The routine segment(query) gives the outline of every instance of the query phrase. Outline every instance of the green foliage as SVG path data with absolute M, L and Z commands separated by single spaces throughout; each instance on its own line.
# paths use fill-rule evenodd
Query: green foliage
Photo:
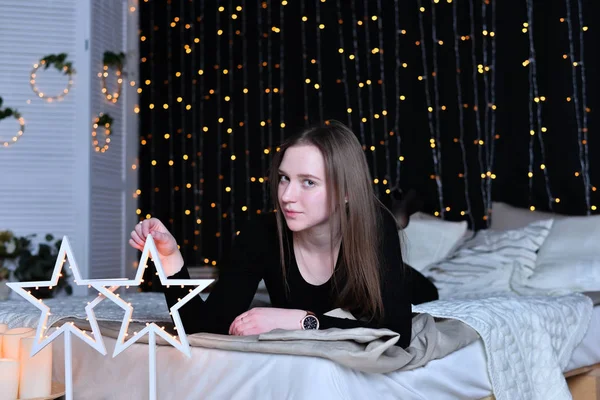
M 37 236 L 35 234 L 18 238 L 18 258 L 17 267 L 14 272 L 16 279 L 20 281 L 46 281 L 51 279 L 54 268 L 62 240 L 55 240 L 52 235 L 45 235 L 45 242 L 39 243 L 37 252 L 34 252 L 31 238 Z M 69 275 L 66 268 L 63 268 L 56 287 L 52 290 L 45 288 L 41 288 L 37 290 L 32 290 L 32 294 L 39 298 L 52 297 L 56 292 L 64 289 L 68 295 L 72 295 L 72 288 L 68 282 Z
M 14 110 L 10 108 L 2 109 L 3 100 L 1 96 L 0 99 L 0 121 L 6 118 L 13 117 L 16 119 L 20 119 L 21 115 L 16 109 Z
M 0 259 L 10 259 L 15 258 L 18 250 L 17 244 L 17 240 L 11 231 L 0 231 Z
M 72 76 L 76 72 L 72 65 L 72 62 L 67 61 L 67 57 L 68 57 L 67 53 L 62 53 L 58 54 L 51 54 L 46 56 L 39 61 L 43 63 L 44 69 L 48 69 L 51 65 L 55 67 L 58 71 L 67 75 Z
M 98 126 L 105 126 L 106 124 L 111 125 L 112 125 L 113 121 L 113 119 L 109 114 L 101 113 L 100 115 L 99 113 L 99 118 L 98 123 L 97 121 Z
M 126 56 L 124 52 L 117 53 L 106 51 L 103 56 L 103 64 L 110 67 L 113 67 L 119 70 L 123 70 L 126 62 Z

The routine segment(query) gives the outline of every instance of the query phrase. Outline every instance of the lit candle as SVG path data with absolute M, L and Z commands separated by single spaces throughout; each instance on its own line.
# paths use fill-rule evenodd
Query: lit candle
M 36 339 L 35 337 L 23 337 L 20 342 L 20 354 L 19 397 L 24 399 L 45 397 L 51 395 L 52 369 L 52 343 L 50 343 L 37 353 L 35 356 L 31 357 L 31 350 Z
M 14 328 L 4 332 L 2 335 L 3 337 L 2 349 L 4 358 L 8 358 L 16 360 L 19 360 L 19 353 L 20 339 L 23 337 L 33 336 L 35 332 L 33 328 Z
M 0 324 L 0 358 L 4 357 L 3 356 L 2 348 L 3 336 L 2 334 L 7 330 L 8 330 L 8 325 L 6 324 Z
M 13 400 L 17 399 L 19 376 L 19 362 L 12 359 L 0 358 L 0 400 Z

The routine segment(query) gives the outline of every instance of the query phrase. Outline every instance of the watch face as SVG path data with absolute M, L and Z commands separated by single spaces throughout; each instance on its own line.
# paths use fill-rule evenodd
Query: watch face
M 303 329 L 306 330 L 314 330 L 318 329 L 319 324 L 318 320 L 315 316 L 309 315 L 304 318 L 303 323 Z

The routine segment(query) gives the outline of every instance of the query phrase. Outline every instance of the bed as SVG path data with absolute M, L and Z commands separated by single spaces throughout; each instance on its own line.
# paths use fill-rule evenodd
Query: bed
M 239 351 L 245 349 L 222 338 L 207 337 L 203 334 L 190 335 L 193 356 L 189 359 L 171 346 L 159 346 L 157 350 L 158 380 L 158 398 L 261 399 L 302 399 L 307 398 L 352 399 L 376 398 L 387 399 L 480 399 L 551 398 L 600 399 L 600 279 L 595 281 L 598 268 L 593 247 L 597 218 L 574 219 L 527 215 L 528 220 L 518 217 L 514 219 L 519 226 L 507 226 L 508 217 L 499 218 L 506 226 L 495 227 L 482 235 L 474 235 L 466 230 L 466 225 L 418 216 L 401 235 L 405 240 L 407 261 L 435 281 L 440 288 L 441 300 L 414 307 L 416 318 L 425 317 L 435 322 L 436 335 L 467 337 L 471 327 L 479 333 L 427 359 L 423 354 L 433 346 L 429 342 L 414 353 L 426 362 L 390 371 L 366 372 L 326 353 L 302 352 L 293 349 L 296 339 L 281 344 L 276 352 Z M 104 310 L 97 312 L 109 355 L 104 357 L 78 340 L 73 341 L 74 392 L 77 399 L 139 399 L 148 397 L 148 345 L 138 342 L 115 358 L 111 357 L 121 316 L 107 304 Z M 542 365 L 556 364 L 559 376 L 550 367 L 532 375 L 527 366 L 540 360 L 494 359 L 494 351 L 505 348 L 498 343 L 520 344 L 520 324 L 530 324 L 546 331 L 549 335 L 532 338 L 531 347 L 546 340 L 556 349 Z M 134 321 L 168 320 L 168 312 L 160 294 L 132 294 L 131 300 L 139 306 L 134 313 Z M 0 305 L 0 321 L 16 326 L 35 325 L 36 312 L 13 304 L 17 299 Z M 86 299 L 56 299 L 55 323 L 74 322 L 85 328 L 85 321 L 75 304 Z M 516 325 L 495 339 L 486 336 L 486 327 L 494 331 L 507 327 L 485 314 L 502 318 L 511 313 L 501 311 L 529 305 L 506 325 Z M 60 340 L 53 345 L 55 380 L 63 380 L 63 348 Z M 524 396 L 530 388 L 517 387 L 524 377 L 544 382 L 551 395 L 542 394 L 543 390 Z M 362 351 L 373 353 L 373 347 L 381 346 L 381 358 L 394 348 L 387 337 L 382 342 L 370 341 Z M 263 306 L 268 303 L 268 295 L 259 289 L 254 304 Z M 435 251 L 419 251 L 420 237 L 427 237 L 429 248 L 435 247 Z M 521 356 L 533 353 L 533 347 L 520 348 Z M 575 236 L 575 232 L 585 236 L 566 240 L 560 235 Z M 517 213 L 521 211 L 506 206 L 508 212 Z M 516 378 L 514 382 L 502 382 L 508 377 Z M 370 365 L 378 365 L 380 359 L 375 358 Z M 579 273 L 571 277 L 574 265 Z M 559 252 L 566 252 L 562 263 Z M 567 388 L 563 376 L 569 377 Z
M 333 360 L 322 357 L 226 350 L 202 347 L 202 343 L 194 343 L 194 337 L 203 335 L 189 335 L 190 341 L 193 345 L 191 360 L 170 346 L 159 346 L 157 350 L 158 380 L 158 398 L 196 399 L 200 398 L 217 399 L 274 399 L 295 398 L 360 399 L 377 397 L 387 399 L 484 399 L 492 397 L 492 385 L 488 372 L 486 352 L 483 341 L 479 338 L 439 359 L 433 359 L 421 367 L 385 373 L 371 373 L 358 371 Z M 115 358 L 111 357 L 120 323 L 106 319 L 121 319 L 111 317 L 110 306 L 104 313 L 99 305 L 98 313 L 108 355 L 103 356 L 79 340 L 73 340 L 74 394 L 77 399 L 135 399 L 148 398 L 148 345 L 138 342 Z M 564 371 L 589 372 L 581 369 L 600 363 L 600 304 L 593 308 L 589 324 L 582 339 L 575 348 Z M 155 294 L 138 294 L 126 298 L 136 306 L 144 304 L 133 317 L 141 321 L 150 317 L 152 310 L 161 309 L 162 298 Z M 64 353 L 62 340 L 54 341 L 54 378 L 62 382 Z M 67 306 L 62 312 L 76 316 L 62 322 L 76 321 L 85 330 L 85 321 Z M 29 321 L 25 318 L 13 322 L 23 326 L 35 321 L 36 312 L 34 309 Z M 7 315 L 0 312 L 0 320 L 7 320 Z M 61 308 L 49 303 L 58 313 Z M 596 304 L 600 299 L 600 294 L 596 293 Z M 167 315 L 165 306 L 160 315 Z

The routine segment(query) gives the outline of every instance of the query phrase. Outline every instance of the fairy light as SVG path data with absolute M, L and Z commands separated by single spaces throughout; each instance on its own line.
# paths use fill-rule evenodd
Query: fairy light
M 486 72 L 490 70 L 488 62 L 488 55 L 489 41 L 495 42 L 489 36 L 487 16 L 488 6 L 488 2 L 481 2 L 482 28 L 482 64 L 478 65 L 478 73 L 482 75 L 484 89 L 483 94 L 484 99 L 483 103 L 484 111 L 484 117 L 483 136 L 486 144 L 483 149 L 485 156 L 485 166 L 484 171 L 488 172 L 481 175 L 485 188 L 483 193 L 485 212 L 484 219 L 488 227 L 490 222 L 490 214 L 492 210 L 491 195 L 492 188 L 491 184 L 492 146 L 492 138 L 491 140 L 492 130 L 496 127 L 490 124 L 492 108 L 488 105 L 492 104 L 491 98 L 492 94 L 490 88 L 490 77 Z M 479 102 L 477 106 L 479 111 Z
M 396 33 L 395 42 L 395 56 L 396 64 L 395 83 L 395 115 L 393 132 L 396 140 L 396 165 L 394 189 L 400 189 L 401 167 L 402 158 L 401 153 L 401 136 L 399 131 L 400 113 L 400 102 L 404 96 L 400 95 L 400 80 L 399 73 L 400 69 L 399 67 L 401 62 L 400 57 L 400 38 L 406 31 L 400 29 L 399 14 L 399 6 L 398 2 L 394 2 L 394 28 Z
M 533 14 L 533 5 L 532 0 L 527 0 L 527 21 L 529 45 L 529 55 L 530 65 L 528 65 L 529 71 L 529 109 L 530 131 L 537 133 L 541 130 L 542 124 L 542 102 L 539 101 L 539 91 L 537 79 L 537 61 L 534 43 Z M 541 164 L 545 166 L 545 149 L 543 136 L 540 133 L 535 135 L 530 135 L 529 146 L 529 159 L 530 157 L 529 171 L 532 172 L 534 168 L 534 142 L 536 137 L 540 145 Z M 547 169 L 542 167 L 548 201 L 549 210 L 553 210 L 554 198 L 552 194 Z M 533 183 L 533 179 L 529 179 L 529 203 L 532 204 Z M 535 108 L 535 116 L 536 118 L 534 123 L 534 106 Z
M 490 219 L 492 208 L 492 182 L 497 176 L 492 172 L 495 165 L 495 147 L 497 138 L 496 129 L 496 90 L 496 42 L 495 37 L 497 17 L 496 8 L 497 1 L 492 1 L 492 32 L 489 33 L 490 37 L 492 51 L 491 52 L 491 91 L 488 105 L 491 104 L 491 108 L 486 106 L 486 113 L 491 113 L 490 128 L 488 138 L 490 150 L 489 164 L 486 166 L 491 179 L 487 179 L 487 208 L 486 216 L 488 217 L 486 220 L 488 228 L 491 222 Z M 481 6 L 487 8 L 487 3 Z M 486 122 L 488 120 L 486 116 Z
M 321 30 L 324 29 L 324 25 L 320 23 L 321 21 L 321 10 L 319 0 L 315 0 L 316 20 L 316 56 L 319 61 L 317 63 L 317 78 L 319 83 L 315 84 L 314 86 L 318 91 L 319 117 L 319 121 L 322 122 L 324 121 L 323 113 L 324 109 L 323 104 L 323 90 L 319 90 L 320 85 L 323 81 L 322 73 L 321 56 Z
M 222 161 L 223 157 L 222 136 L 222 110 L 220 98 L 222 91 L 222 80 L 223 74 L 218 72 L 218 68 L 222 68 L 221 61 L 221 57 L 222 41 L 227 42 L 222 36 L 220 11 L 216 11 L 215 17 L 217 33 L 217 37 L 214 39 L 216 51 L 215 55 L 216 93 L 215 101 L 216 105 L 215 110 L 220 122 L 216 127 L 217 134 L 216 147 L 217 145 L 216 154 L 216 195 L 217 199 L 216 203 L 217 237 L 217 244 L 218 254 L 222 254 L 223 242 L 222 243 L 221 233 L 223 230 L 223 219 L 222 215 L 223 211 L 223 170 Z
M 0 148 L 7 148 L 16 143 L 24 133 L 25 129 L 25 120 L 20 113 L 15 110 L 10 110 L 10 116 L 17 120 L 19 124 L 19 129 L 16 134 L 10 140 L 0 141 Z M 0 114 L 7 112 L 9 110 L 0 110 Z M 2 102 L 0 97 L 0 106 Z
M 280 132 L 279 143 L 282 143 L 284 139 L 285 119 L 285 76 L 284 72 L 285 68 L 285 55 L 284 50 L 285 48 L 284 43 L 285 45 L 284 12 L 284 5 L 282 1 L 282 5 L 279 9 L 279 23 L 281 27 L 279 38 L 279 83 L 280 95 L 279 99 L 280 105 L 279 115 L 280 119 Z
M 168 200 L 173 190 L 176 204 L 174 222 L 179 231 L 184 210 L 191 212 L 185 216 L 187 240 L 194 233 L 193 243 L 206 249 L 192 255 L 198 263 L 211 264 L 219 259 L 216 243 L 229 244 L 237 229 L 228 227 L 237 218 L 248 218 L 267 211 L 268 201 L 261 194 L 267 194 L 266 161 L 263 168 L 260 160 L 267 160 L 278 151 L 275 143 L 283 139 L 288 128 L 307 123 L 335 115 L 354 129 L 367 154 L 374 185 L 383 185 L 381 192 L 400 187 L 401 167 L 418 165 L 418 158 L 412 157 L 407 164 L 401 151 L 412 131 L 405 133 L 400 118 L 419 105 L 412 101 L 423 101 L 424 96 L 407 96 L 408 87 L 402 83 L 410 76 L 411 84 L 428 86 L 431 101 L 422 109 L 433 121 L 428 152 L 444 156 L 444 175 L 436 169 L 431 172 L 431 184 L 440 179 L 463 180 L 453 184 L 460 192 L 440 206 L 435 199 L 435 208 L 439 216 L 449 213 L 471 220 L 471 226 L 482 223 L 480 215 L 473 215 L 475 202 L 479 202 L 479 180 L 483 181 L 482 195 L 485 209 L 489 209 L 492 182 L 494 178 L 494 144 L 499 136 L 495 126 L 494 61 L 495 14 L 492 0 L 474 11 L 476 30 L 468 31 L 468 25 L 455 26 L 455 32 L 442 30 L 441 12 L 445 2 L 423 2 L 424 12 L 420 13 L 426 22 L 424 39 L 417 31 L 403 30 L 403 4 L 394 4 L 394 22 L 381 14 L 383 1 L 346 4 L 341 0 L 327 2 L 302 0 L 295 6 L 264 2 L 238 11 L 232 0 L 219 2 L 216 7 L 205 1 L 184 4 L 187 14 L 178 21 L 180 31 L 173 31 L 173 80 L 173 102 L 167 99 L 167 87 L 162 86 L 167 78 L 166 41 L 152 49 L 152 33 L 144 26 L 143 59 L 139 65 L 144 69 L 151 68 L 141 81 L 143 89 L 140 111 L 147 119 L 142 118 L 142 156 L 137 166 L 155 175 L 153 183 L 143 187 L 143 204 L 138 208 L 140 217 L 150 214 L 160 216 L 158 211 L 150 209 L 150 196 L 157 196 L 153 209 Z M 418 40 L 421 51 L 426 47 L 428 72 L 419 71 L 421 82 L 415 80 L 418 66 L 399 50 Z M 283 41 L 283 19 L 302 25 L 297 40 L 303 49 L 290 47 L 293 38 Z M 284 56 L 291 62 L 295 59 L 298 65 L 298 87 L 293 79 L 284 80 L 283 68 Z M 304 109 L 296 121 L 291 113 L 285 118 L 284 95 L 299 97 L 292 102 Z M 457 94 L 456 106 L 444 91 L 454 65 Z M 555 165 L 536 158 L 533 173 L 536 179 Z M 328 96 L 334 89 L 345 98 L 319 106 L 319 95 Z M 166 39 L 173 17 L 152 31 Z M 202 17 L 214 19 L 214 9 L 224 6 L 216 26 L 202 23 Z M 166 168 L 170 159 L 174 162 L 175 179 L 168 188 Z M 546 120 L 535 131 L 555 134 L 556 128 Z M 481 151 L 480 172 L 475 164 L 467 171 L 466 160 L 476 156 Z M 577 92 L 560 95 L 564 105 L 574 105 Z M 169 157 L 164 133 L 170 133 L 169 141 L 176 141 L 173 158 Z M 454 43 L 456 64 L 441 53 Z M 430 20 L 437 11 L 437 31 L 430 41 Z M 383 37 L 383 28 L 395 33 L 395 47 Z M 151 67 L 150 51 L 155 53 L 154 66 L 163 58 L 165 68 Z M 190 257 L 190 245 L 181 241 L 181 247 L 187 261 Z M 452 2 L 454 9 L 469 14 L 468 6 Z M 552 93 L 539 93 L 536 105 L 545 106 L 542 94 L 552 99 Z M 447 138 L 445 128 L 456 123 L 455 134 Z M 246 22 L 257 27 L 259 38 L 244 26 Z M 577 62 L 576 73 L 581 71 L 580 56 L 563 62 Z M 167 111 L 174 117 L 174 127 L 168 127 Z M 329 74 L 330 66 L 338 64 L 337 76 Z M 224 230 L 216 229 L 218 218 L 224 219 Z M 165 9 L 166 5 L 151 6 L 142 2 L 141 7 Z M 181 66 L 181 53 L 192 56 Z M 214 60 L 218 46 L 222 52 L 220 61 Z M 185 140 L 188 160 L 181 158 Z M 432 52 L 436 53 L 438 67 L 432 64 Z M 476 51 L 475 62 L 470 61 L 470 50 Z M 221 172 L 215 163 L 220 152 Z M 210 32 L 199 32 L 203 26 L 209 26 Z M 476 75 L 471 85 L 471 65 Z M 206 183 L 200 171 L 206 167 Z M 149 156 L 153 144 L 160 146 Z M 582 177 L 587 169 L 577 167 Z M 478 116 L 481 124 L 477 133 L 476 121 Z M 222 192 L 222 201 L 217 200 L 217 192 Z M 380 172 L 374 174 L 371 161 Z M 535 28 L 528 23 L 528 33 Z M 212 44 L 205 48 L 200 47 L 206 42 Z M 571 97 L 571 103 L 564 102 L 567 96 Z M 219 101 L 222 113 L 216 112 Z M 148 123 L 154 114 L 155 124 Z M 163 110 L 163 104 L 168 104 L 169 110 Z M 223 141 L 217 139 L 220 129 Z M 464 142 L 470 133 L 468 147 Z M 557 57 L 569 52 L 566 48 Z M 445 160 L 456 160 L 454 165 Z M 185 192 L 188 196 L 181 205 Z M 203 201 L 207 208 L 202 213 Z M 221 190 L 215 190 L 221 181 Z M 210 199 L 202 197 L 209 192 Z M 284 83 L 289 87 L 285 94 Z M 207 147 L 201 149 L 203 140 Z M 561 205 L 566 201 L 563 194 Z M 479 93 L 477 101 L 472 98 Z
M 366 70 L 367 86 L 369 110 L 369 121 L 370 129 L 371 149 L 372 173 L 376 178 L 378 175 L 378 168 L 377 155 L 374 145 L 376 143 L 375 136 L 375 126 L 374 119 L 370 117 L 374 115 L 373 105 L 374 101 L 373 96 L 373 87 L 370 83 L 372 76 L 371 62 L 368 55 L 371 48 L 370 41 L 369 19 L 367 18 L 364 23 L 365 25 L 363 32 L 364 32 L 364 44 L 365 48 L 363 53 L 367 55 Z M 368 4 L 369 0 L 363 0 L 363 11 L 368 15 Z M 375 185 L 375 192 L 379 197 L 379 187 Z
M 302 78 L 306 83 L 307 75 L 307 64 L 306 66 L 307 56 L 306 51 L 307 47 L 306 24 L 308 20 L 306 16 L 306 5 L 305 0 L 300 0 L 300 11 L 302 16 L 301 31 L 302 62 Z M 304 122 L 306 127 L 308 126 L 309 122 L 308 88 L 307 85 L 302 85 L 303 89 Z
M 259 117 L 261 121 L 259 130 L 260 132 L 260 145 L 263 149 L 267 146 L 265 135 L 265 128 L 266 124 L 265 120 L 264 97 L 264 90 L 263 81 L 265 61 L 263 50 L 263 34 L 264 28 L 262 15 L 263 11 L 263 7 L 259 7 L 257 14 L 258 40 L 257 44 L 258 48 L 259 74 L 258 79 L 259 101 Z M 260 154 L 261 176 L 266 176 L 267 167 L 267 153 L 263 151 Z M 266 185 L 261 185 L 262 203 L 260 207 L 262 211 L 266 208 L 268 197 Z M 268 6 L 266 2 L 264 4 Z
M 267 127 L 267 131 L 268 137 L 267 141 L 269 149 L 273 147 L 273 95 L 271 89 L 273 89 L 273 67 L 272 44 L 272 29 L 273 25 L 272 16 L 272 7 L 267 2 L 266 12 L 267 10 L 267 27 L 265 36 L 267 41 L 267 70 L 266 68 L 267 76 L 268 96 L 266 96 L 267 104 L 267 118 L 270 122 Z M 269 156 L 267 165 L 270 165 L 271 156 L 270 158 Z M 266 198 L 265 200 L 264 209 L 266 209 Z M 235 229 L 232 230 L 234 233 Z M 265 174 L 266 176 L 266 169 Z
M 347 123 L 349 128 L 352 129 L 352 121 L 351 110 L 350 93 L 348 81 L 348 74 L 346 60 L 344 53 L 345 42 L 344 41 L 343 23 L 342 14 L 340 0 L 337 0 L 336 5 L 336 9 L 338 22 L 337 26 L 338 30 L 338 34 L 339 44 L 338 52 L 340 55 L 341 64 L 342 68 L 342 82 L 344 86 L 344 91 L 347 113 Z
M 430 134 L 430 138 L 434 168 L 434 178 L 436 183 L 438 198 L 438 203 L 442 218 L 444 217 L 444 206 L 441 169 L 441 144 L 438 139 L 436 126 L 440 121 L 436 118 L 435 124 L 431 111 L 427 115 Z M 429 72 L 426 53 L 427 47 L 425 41 L 425 37 L 423 17 L 424 9 L 421 5 L 422 1 L 418 0 L 418 5 L 422 11 L 419 14 L 419 28 L 422 45 L 420 45 L 424 76 L 429 77 Z M 424 87 L 427 107 L 432 107 L 429 83 L 429 79 L 425 79 Z M 432 29 L 435 29 L 435 22 L 434 18 L 435 12 L 432 10 Z M 434 77 L 437 77 L 437 63 L 434 63 Z M 435 58 L 436 50 L 434 49 L 433 53 Z M 435 86 L 437 81 L 433 81 Z M 435 144 L 437 141 L 437 147 Z M 434 38 L 435 41 L 435 33 Z
M 233 153 L 235 150 L 235 134 L 232 133 L 228 135 L 229 137 L 229 150 L 230 154 L 229 173 L 230 180 L 229 185 L 229 205 L 227 213 L 232 216 L 229 218 L 230 226 L 230 232 L 235 232 L 235 190 L 230 189 L 235 187 L 235 157 Z M 229 70 L 233 72 L 229 74 L 228 85 L 229 94 L 233 95 L 234 87 L 234 66 L 233 45 L 229 45 L 228 48 L 229 66 Z M 229 114 L 229 118 L 228 123 L 231 128 L 234 124 L 234 104 L 228 102 Z M 233 24 L 231 21 L 228 25 L 228 40 L 234 41 Z M 228 10 L 234 10 L 233 1 L 229 0 L 228 5 Z
M 52 102 L 56 100 L 62 100 L 70 91 L 73 84 L 72 76 L 74 73 L 74 71 L 70 65 L 70 63 L 66 63 L 61 69 L 60 72 L 68 76 L 68 81 L 66 86 L 59 94 L 53 95 L 49 95 L 39 90 L 36 80 L 39 69 L 42 68 L 47 69 L 54 62 L 46 61 L 44 58 L 37 63 L 33 64 L 33 68 L 30 74 L 30 85 L 33 91 L 39 98 L 43 99 L 48 102 Z M 66 60 L 66 53 L 65 55 L 64 55 Z
M 361 80 L 359 52 L 357 23 L 355 1 L 350 2 L 351 6 L 352 20 L 352 36 L 353 50 L 350 59 L 357 59 L 354 63 L 355 75 L 355 79 L 358 84 Z M 366 144 L 365 135 L 365 130 L 363 116 L 363 109 L 362 96 L 359 89 L 356 94 L 358 102 L 358 118 L 360 119 L 359 128 L 361 143 Z
M 168 186 L 171 190 L 168 191 L 169 195 L 169 215 L 171 216 L 168 221 L 169 231 L 174 232 L 174 222 L 173 217 L 175 214 L 175 194 L 176 190 L 173 190 L 175 185 L 175 168 L 168 168 Z M 167 87 L 167 97 L 168 103 L 164 104 L 168 106 L 163 109 L 167 110 L 169 104 L 173 104 L 174 94 L 173 96 L 174 85 L 170 84 L 173 76 L 173 59 L 170 53 L 167 57 L 167 75 L 165 83 Z M 175 132 L 174 123 L 174 111 L 168 111 L 167 127 L 169 132 Z M 168 156 L 169 160 L 174 160 L 174 139 L 171 140 L 168 140 Z M 167 48 L 171 50 L 173 41 L 172 38 L 173 34 L 171 29 L 167 29 Z M 167 2 L 166 11 L 167 21 L 171 21 L 172 9 L 172 2 Z M 177 23 L 180 19 L 176 17 L 172 20 Z M 176 23 L 171 24 L 171 28 L 176 28 Z M 171 162 L 168 166 L 172 166 Z
M 245 202 L 246 206 L 242 207 L 242 211 L 247 211 L 247 206 L 251 205 L 250 174 L 250 159 L 249 150 L 244 153 L 245 177 L 244 181 L 245 189 Z M 243 99 L 244 121 L 243 119 L 244 137 L 244 148 L 248 149 L 250 144 L 249 133 L 249 100 L 247 95 L 243 95 Z M 242 61 L 244 65 L 248 65 L 248 53 L 247 49 L 248 43 L 246 38 L 247 36 L 247 20 L 246 13 L 242 13 Z M 248 69 L 244 67 L 242 71 L 243 87 L 248 88 Z M 246 213 L 246 218 L 250 219 L 250 213 Z M 244 89 L 242 93 L 247 94 L 247 89 Z
M 195 221 L 193 238 L 194 244 L 194 250 L 202 248 L 202 240 L 201 236 L 194 233 L 199 232 L 197 225 L 201 223 L 203 215 L 203 210 L 204 162 L 203 154 L 204 148 L 204 135 L 199 128 L 204 125 L 204 101 L 201 100 L 204 93 L 204 79 L 200 78 L 195 78 L 199 80 L 199 85 L 192 84 L 192 100 L 194 104 L 198 104 L 198 107 L 193 107 L 193 129 L 193 156 L 195 168 L 193 168 L 193 181 L 194 217 Z M 192 2 L 192 13 L 191 36 L 196 38 L 194 43 L 199 43 L 200 65 L 196 66 L 196 57 L 192 57 L 191 68 L 192 74 L 199 66 L 199 71 L 204 71 L 205 67 L 204 46 L 204 24 L 199 24 L 201 40 L 196 37 L 196 29 L 197 16 L 204 11 L 204 2 Z M 200 3 L 201 11 L 200 13 L 196 8 Z
M 586 212 L 589 216 L 591 208 L 591 201 L 590 190 L 591 186 L 589 172 L 587 129 L 586 96 L 586 83 L 585 66 L 583 62 L 578 62 L 575 53 L 575 42 L 573 32 L 576 29 L 574 25 L 571 13 L 571 0 L 566 0 L 566 9 L 567 13 L 566 18 L 569 41 L 569 56 L 572 63 L 571 73 L 573 90 L 573 99 L 574 103 L 577 128 L 577 135 L 580 163 L 582 174 L 586 207 Z M 583 32 L 580 28 L 579 33 L 579 60 L 584 61 L 584 49 Z M 583 6 L 581 1 L 577 0 L 577 11 L 579 26 L 583 26 Z M 582 83 L 580 92 L 578 81 L 578 71 Z M 566 101 L 570 101 L 568 97 Z
M 474 16 L 475 14 L 473 0 L 469 0 L 469 9 L 471 17 L 470 20 L 470 34 L 468 37 L 471 41 L 472 82 L 473 86 L 474 104 L 473 108 L 475 113 L 476 131 L 477 142 L 481 143 L 482 137 L 479 94 L 478 71 L 475 67 L 478 65 L 476 55 L 477 43 L 476 39 L 475 20 Z M 487 221 L 490 207 L 487 203 L 487 187 L 485 183 L 485 177 L 484 171 L 486 170 L 483 158 L 483 146 L 478 145 L 477 150 L 480 176 L 484 177 L 480 181 L 480 188 L 482 200 L 485 212 L 484 216 Z
M 120 97 L 122 92 L 123 82 L 123 77 L 122 66 L 117 66 L 115 73 L 117 84 L 117 88 L 115 92 L 109 93 L 107 86 L 107 78 L 109 75 L 109 65 L 104 64 L 102 72 L 98 73 L 98 77 L 101 78 L 102 86 L 101 90 L 103 94 L 107 100 L 113 103 L 117 103 Z
M 463 172 L 460 177 L 463 181 L 466 210 L 460 212 L 462 216 L 467 215 L 471 223 L 471 227 L 475 227 L 475 220 L 472 212 L 471 201 L 469 190 L 470 186 L 469 187 L 467 156 L 464 140 L 465 134 L 464 120 L 463 101 L 463 94 L 461 82 L 461 60 L 459 46 L 458 19 L 457 12 L 457 3 L 455 2 L 452 6 L 454 43 L 455 65 L 455 79 L 457 91 L 457 107 L 459 127 L 459 137 L 457 141 L 460 147 Z
M 181 105 L 180 110 L 180 114 L 185 114 L 185 104 L 182 97 L 186 97 L 186 82 L 187 74 L 185 66 L 187 65 L 185 57 L 189 52 L 180 51 L 179 56 L 179 60 L 181 71 L 175 72 L 175 77 L 179 78 L 179 94 L 178 101 Z M 185 153 L 188 146 L 187 142 L 186 133 L 187 132 L 186 117 L 180 119 L 181 123 L 181 131 L 180 152 L 184 154 L 183 160 L 186 161 L 188 157 Z M 180 219 L 179 225 L 180 227 L 180 237 L 185 240 L 187 237 L 187 231 L 188 220 L 185 216 Z M 187 210 L 188 195 L 186 190 L 181 190 L 180 199 L 181 209 Z M 179 43 L 185 43 L 185 24 L 182 22 L 179 26 Z M 187 182 L 187 169 L 185 163 L 180 169 L 181 182 Z M 185 8 L 184 0 L 180 0 L 179 8 L 183 11 Z M 184 215 L 190 215 L 190 212 L 186 211 Z M 182 17 L 186 16 L 182 13 Z
M 391 173 L 389 141 L 387 115 L 387 110 L 382 111 L 383 117 L 384 146 L 385 152 L 385 166 L 386 170 L 385 175 L 384 185 L 387 185 L 387 180 L 391 179 Z M 379 79 L 381 83 L 381 100 L 383 107 L 387 107 L 386 87 L 385 84 L 386 80 L 385 75 L 383 51 L 378 51 L 379 65 Z M 377 21 L 378 41 L 378 45 L 380 49 L 383 49 L 383 33 L 382 18 L 380 18 L 382 14 L 382 7 L 381 0 L 377 0 L 377 14 L 372 17 L 373 21 Z M 390 194 L 387 190 L 386 194 Z
M 91 132 L 92 140 L 92 145 L 96 152 L 100 152 L 103 153 L 107 151 L 111 140 L 110 136 L 111 132 L 111 125 L 113 121 L 111 117 L 106 114 L 100 113 L 95 119 L 93 125 L 92 134 Z M 98 128 L 101 127 L 104 131 L 104 141 L 101 145 L 98 139 Z

